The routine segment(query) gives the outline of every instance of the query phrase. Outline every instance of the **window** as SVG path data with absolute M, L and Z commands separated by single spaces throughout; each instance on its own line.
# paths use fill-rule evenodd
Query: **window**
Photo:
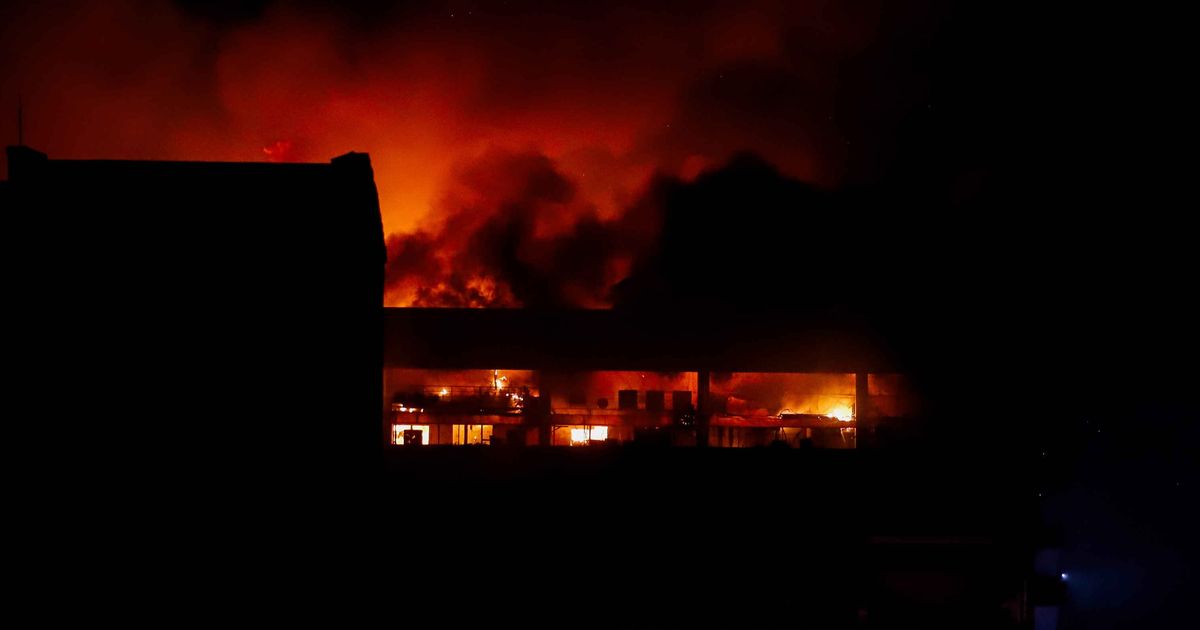
M 452 443 L 458 445 L 469 444 L 490 444 L 493 430 L 493 425 L 483 425 L 473 424 L 463 425 L 453 425 Z
M 396 424 L 392 426 L 392 444 L 405 445 L 404 436 L 405 431 L 416 430 L 421 432 L 421 442 L 424 446 L 429 444 L 429 431 L 430 427 L 427 425 Z
M 570 427 L 571 445 L 584 445 L 593 440 L 602 441 L 607 439 L 608 435 L 608 426 L 594 426 L 590 427 Z

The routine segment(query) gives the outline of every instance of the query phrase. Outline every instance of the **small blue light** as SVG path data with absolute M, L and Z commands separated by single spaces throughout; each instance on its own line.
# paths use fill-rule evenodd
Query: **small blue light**
M 1063 581 L 1066 581 L 1068 578 L 1068 574 L 1066 573 L 1061 573 L 1060 576 Z

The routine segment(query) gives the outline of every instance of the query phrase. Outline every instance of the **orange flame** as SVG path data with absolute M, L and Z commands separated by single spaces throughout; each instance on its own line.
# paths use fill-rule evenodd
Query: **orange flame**
M 844 405 L 833 408 L 829 411 L 825 415 L 843 422 L 849 422 L 853 420 L 854 416 L 852 408 Z

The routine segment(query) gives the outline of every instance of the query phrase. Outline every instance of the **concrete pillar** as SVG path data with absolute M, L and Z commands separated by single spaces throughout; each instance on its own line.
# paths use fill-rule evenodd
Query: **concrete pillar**
M 541 371 L 535 371 L 535 376 L 538 386 L 538 397 L 536 405 L 532 405 L 532 409 L 529 409 L 529 402 L 527 402 L 527 413 L 532 410 L 534 414 L 532 421 L 537 427 L 538 445 L 543 447 L 551 445 L 551 393 Z
M 389 385 L 389 371 L 385 366 L 382 372 L 382 388 L 383 392 L 382 403 L 382 419 L 381 423 L 382 437 L 382 443 L 389 446 L 391 439 L 391 427 L 393 415 L 391 411 L 391 393 Z
M 855 415 L 857 427 L 856 432 L 856 442 L 858 446 L 870 445 L 873 441 L 874 433 L 874 414 L 870 404 L 869 389 L 869 375 L 864 372 L 857 372 L 855 376 Z

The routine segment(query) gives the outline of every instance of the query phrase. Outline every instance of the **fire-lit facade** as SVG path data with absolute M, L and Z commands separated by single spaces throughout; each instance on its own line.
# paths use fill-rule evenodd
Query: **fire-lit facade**
M 916 409 L 902 374 L 888 367 L 875 347 L 849 329 L 794 330 L 774 335 L 778 321 L 761 322 L 759 326 L 708 320 L 670 329 L 663 322 L 616 312 L 579 311 L 541 312 L 434 309 L 389 309 L 385 318 L 387 342 L 384 372 L 384 433 L 388 445 L 587 446 L 628 443 L 721 447 L 858 448 L 861 428 L 871 431 L 880 422 L 897 423 Z M 756 332 L 778 341 L 772 345 L 753 338 Z M 701 336 L 695 327 L 714 326 Z M 480 367 L 487 360 L 500 367 Z

